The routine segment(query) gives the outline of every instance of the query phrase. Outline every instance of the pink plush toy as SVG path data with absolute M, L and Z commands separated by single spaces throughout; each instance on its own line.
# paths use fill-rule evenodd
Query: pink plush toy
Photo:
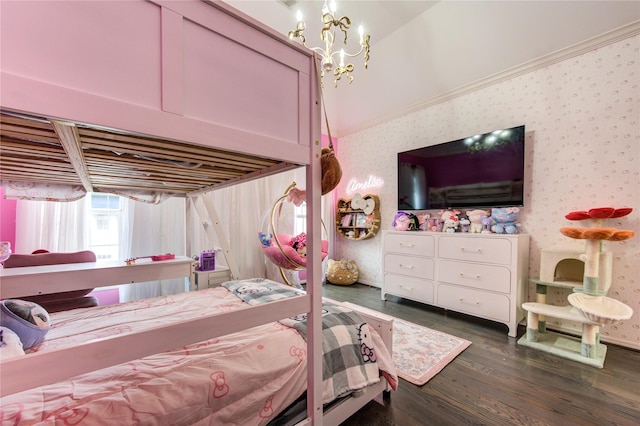
M 290 243 L 293 248 L 297 251 L 300 256 L 305 257 L 307 256 L 306 237 L 306 233 L 303 232 L 298 235 L 293 238 L 292 238 Z
M 287 201 L 291 202 L 296 206 L 298 207 L 302 205 L 306 200 L 306 190 L 301 190 L 295 187 L 294 187 L 288 192 L 287 197 Z
M 489 212 L 484 210 L 476 209 L 477 210 L 465 211 L 470 221 L 470 227 L 469 232 L 474 233 L 482 233 L 483 229 L 483 219 L 489 217 Z
M 394 217 L 392 224 L 395 230 L 400 231 L 408 231 L 415 230 L 419 229 L 419 222 L 417 217 L 412 213 L 404 212 L 399 210 Z

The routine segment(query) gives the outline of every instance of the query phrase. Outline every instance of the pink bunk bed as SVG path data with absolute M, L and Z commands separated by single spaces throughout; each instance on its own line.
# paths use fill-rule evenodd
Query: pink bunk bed
M 29 189 L 45 183 L 54 195 L 70 187 L 75 194 L 92 191 L 111 192 L 153 200 L 169 196 L 195 197 L 203 192 L 303 166 L 307 176 L 307 292 L 257 305 L 238 300 L 224 288 L 187 293 L 175 297 L 176 306 L 190 305 L 188 319 L 172 308 L 162 321 L 152 314 L 137 327 L 98 334 L 91 324 L 110 321 L 116 311 L 138 310 L 138 304 L 169 306 L 168 299 L 52 313 L 54 324 L 85 324 L 70 339 L 58 340 L 58 333 L 71 335 L 71 331 L 55 327 L 37 351 L 0 362 L 2 402 L 31 403 L 49 389 L 73 387 L 74 379 L 95 390 L 109 383 L 123 366 L 149 364 L 170 352 L 180 360 L 186 351 L 198 352 L 205 342 L 229 342 L 259 327 L 271 327 L 286 318 L 307 317 L 306 338 L 298 342 L 307 354 L 299 389 L 306 389 L 306 424 L 337 424 L 390 386 L 384 377 L 326 409 L 323 388 L 321 265 L 320 213 L 320 108 L 319 89 L 312 53 L 221 2 L 140 0 L 123 2 L 3 2 L 0 29 L 3 44 L 0 77 L 0 146 L 2 183 L 30 196 Z M 12 268 L 0 271 L 0 293 L 4 299 L 79 290 L 120 283 L 133 283 L 172 277 L 190 277 L 194 266 L 186 257 L 163 262 L 137 263 L 133 265 L 89 263 Z M 374 315 L 365 319 L 390 349 L 391 319 Z M 192 404 L 208 404 L 208 395 L 196 391 L 184 393 L 206 399 Z M 123 397 L 113 405 L 133 409 L 133 402 Z M 207 307 L 226 301 L 217 313 Z M 49 281 L 45 290 L 40 284 L 42 276 Z M 238 402 L 239 413 L 250 404 Z M 11 414 L 3 406 L 1 416 Z

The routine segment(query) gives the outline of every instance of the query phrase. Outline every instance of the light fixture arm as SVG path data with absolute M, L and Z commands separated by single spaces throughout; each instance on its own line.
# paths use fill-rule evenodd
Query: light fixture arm
M 306 29 L 306 25 L 301 16 L 300 12 L 298 12 L 297 23 L 296 28 L 288 33 L 288 38 L 293 41 L 298 41 L 304 46 L 316 52 L 321 58 L 321 77 L 324 77 L 325 73 L 331 74 L 335 77 L 334 82 L 336 88 L 343 75 L 345 75 L 351 84 L 354 78 L 351 74 L 355 68 L 351 63 L 345 64 L 345 57 L 355 57 L 364 52 L 364 63 L 365 69 L 368 69 L 368 61 L 370 58 L 370 35 L 365 33 L 361 25 L 359 28 L 360 40 L 360 49 L 355 53 L 349 53 L 345 52 L 348 39 L 348 31 L 351 27 L 351 20 L 348 16 L 335 17 L 335 6 L 332 1 L 331 10 L 325 2 L 322 12 L 322 28 L 319 36 L 324 43 L 324 48 L 318 47 L 310 47 L 306 45 L 306 39 L 304 32 Z M 333 50 L 336 30 L 342 31 L 344 48 L 335 51 Z M 335 55 L 340 55 L 339 62 L 336 60 Z

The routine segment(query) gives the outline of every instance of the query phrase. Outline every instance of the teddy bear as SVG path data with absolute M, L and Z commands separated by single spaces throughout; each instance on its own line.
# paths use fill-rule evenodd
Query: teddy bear
M 489 216 L 489 212 L 479 209 L 474 209 L 476 210 L 466 211 L 467 218 L 469 218 L 470 224 L 469 232 L 474 233 L 482 233 L 483 227 L 482 220 Z
M 336 261 L 330 258 L 328 261 L 326 277 L 327 277 L 327 281 L 333 284 L 344 285 L 349 285 L 355 283 L 359 276 L 359 270 L 354 260 L 341 259 L 340 261 Z
M 442 224 L 443 222 L 443 227 L 442 232 L 455 233 L 459 225 L 459 220 L 458 216 L 461 212 L 457 210 L 441 210 L 439 213 Z
M 332 147 L 326 148 L 322 148 L 321 153 L 321 165 L 322 177 L 321 182 L 323 196 L 333 190 L 340 182 L 342 175 L 342 169 Z
M 510 207 L 508 208 L 493 208 L 492 210 L 491 217 L 494 222 L 491 226 L 491 231 L 498 234 L 516 234 L 520 225 L 517 221 L 518 219 L 518 213 L 520 209 L 516 207 Z

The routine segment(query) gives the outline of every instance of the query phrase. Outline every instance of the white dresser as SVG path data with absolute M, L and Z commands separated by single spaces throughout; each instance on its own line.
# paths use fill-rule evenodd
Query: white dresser
M 389 294 L 507 324 L 509 336 L 516 337 L 518 323 L 524 318 L 525 314 L 520 305 L 527 300 L 529 245 L 529 236 L 524 234 L 507 235 L 501 234 L 442 233 L 412 231 L 404 232 L 384 231 L 383 236 L 383 273 L 382 300 Z

